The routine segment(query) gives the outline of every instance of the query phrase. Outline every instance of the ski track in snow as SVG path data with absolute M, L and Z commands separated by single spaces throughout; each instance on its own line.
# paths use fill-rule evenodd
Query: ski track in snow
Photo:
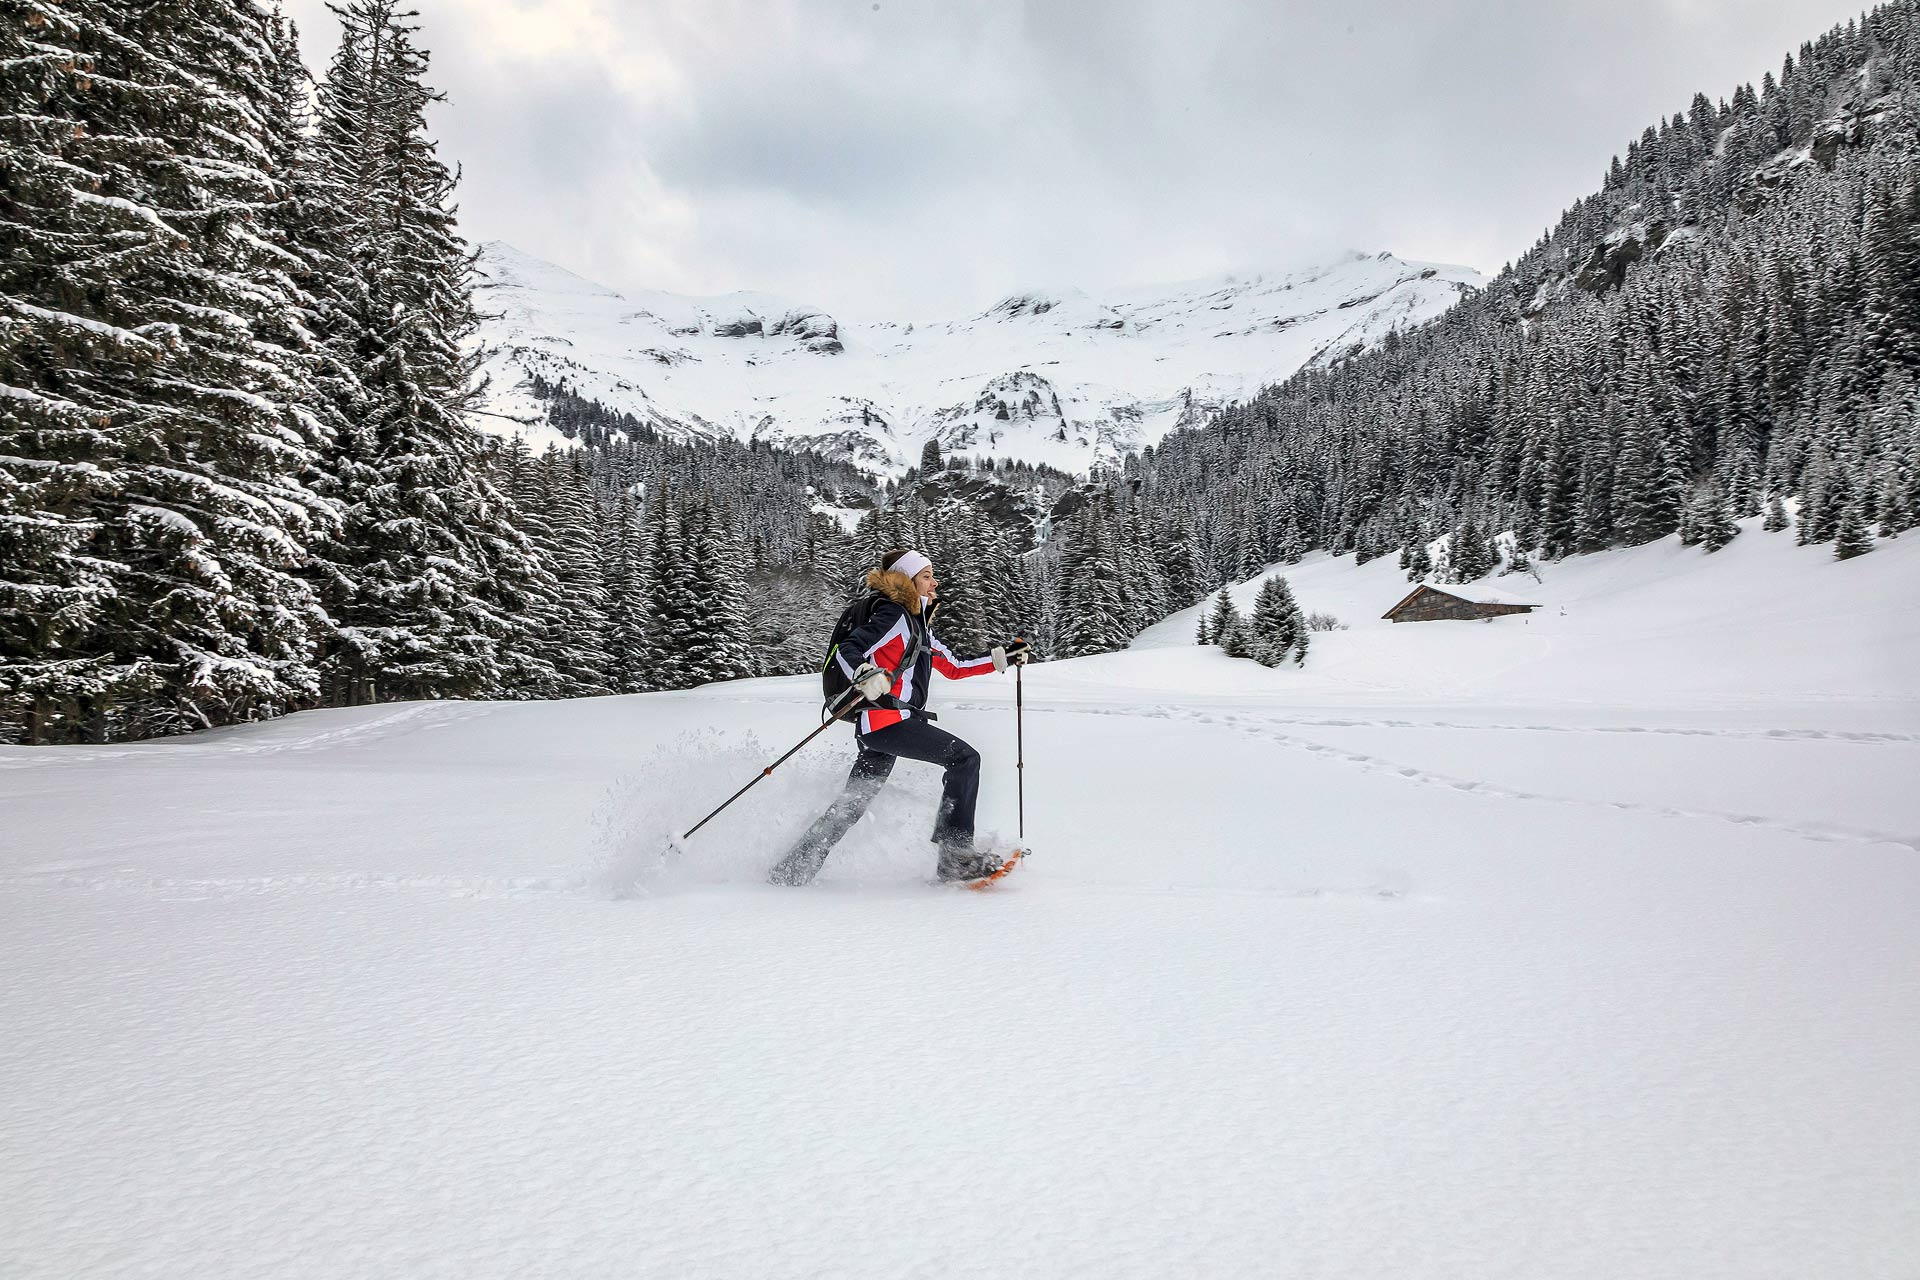
M 68 862 L 0 876 L 0 887 L 66 888 L 93 891 L 147 891 L 184 900 L 241 897 L 283 893 L 331 894 L 344 892 L 421 890 L 448 897 L 500 899 L 582 892 L 589 887 L 588 877 L 505 876 L 501 877 L 435 876 L 366 873 L 191 877 L 122 874 L 92 875 L 77 874 L 85 865 Z
M 246 730 L 265 727 L 269 735 L 287 722 L 269 722 L 267 726 L 243 726 L 116 747 L 83 748 L 55 747 L 0 748 L 0 770 L 54 767 L 133 759 L 174 761 L 193 757 L 264 756 L 310 752 L 398 737 L 410 733 L 436 729 L 489 714 L 493 703 L 448 702 L 409 703 L 373 720 L 283 738 L 271 735 L 264 741 L 246 740 Z
M 1351 727 L 1430 727 L 1483 730 L 1494 729 L 1547 730 L 1549 726 L 1472 725 L 1442 722 L 1324 721 L 1274 719 L 1230 712 L 1162 707 L 1128 710 L 1079 706 L 1048 707 L 1049 714 L 1066 713 L 1105 716 L 1132 716 L 1224 725 L 1246 735 L 1323 758 L 1340 761 L 1365 771 L 1394 775 L 1409 782 L 1492 798 L 1612 810 L 1669 818 L 1709 820 L 1774 831 L 1822 843 L 1849 842 L 1893 844 L 1920 852 L 1920 836 L 1827 824 L 1794 822 L 1758 815 L 1705 810 L 1621 800 L 1594 799 L 1523 790 L 1480 779 L 1464 778 L 1286 734 L 1277 726 L 1287 724 Z M 1834 734 L 1817 731 L 1770 731 L 1755 733 L 1627 728 L 1611 731 L 1669 733 L 1708 737 L 1913 742 L 1913 735 Z

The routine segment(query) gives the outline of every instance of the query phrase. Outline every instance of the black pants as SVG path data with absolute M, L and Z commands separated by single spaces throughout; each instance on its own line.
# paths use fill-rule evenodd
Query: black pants
M 962 740 L 921 719 L 911 718 L 858 737 L 861 749 L 841 794 L 768 876 L 775 884 L 806 885 L 816 876 L 832 848 L 860 818 L 889 775 L 897 757 L 942 765 L 945 770 L 943 791 L 932 838 L 944 846 L 970 846 L 973 838 L 981 759 L 978 752 Z

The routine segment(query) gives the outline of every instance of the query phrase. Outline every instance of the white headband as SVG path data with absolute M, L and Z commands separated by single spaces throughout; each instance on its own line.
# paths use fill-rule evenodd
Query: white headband
M 891 571 L 901 573 L 911 579 L 921 571 L 931 566 L 930 558 L 918 551 L 909 550 L 895 561 L 890 567 Z

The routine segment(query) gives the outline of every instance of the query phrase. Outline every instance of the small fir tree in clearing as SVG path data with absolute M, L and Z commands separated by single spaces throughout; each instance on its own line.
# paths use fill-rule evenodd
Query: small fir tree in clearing
M 1225 647 L 1233 633 L 1239 629 L 1241 620 L 1226 587 L 1222 587 L 1209 616 L 1203 620 L 1203 625 L 1211 637 L 1209 643 Z
M 1834 555 L 1837 560 L 1851 559 L 1873 550 L 1872 540 L 1858 499 L 1848 502 L 1841 514 L 1834 535 Z
M 1206 646 L 1214 643 L 1209 629 L 1209 620 L 1204 611 L 1200 617 L 1196 637 L 1196 644 Z
M 1762 526 L 1764 532 L 1781 532 L 1789 527 L 1790 521 L 1781 496 L 1776 492 L 1769 498 L 1766 509 L 1766 516 Z
M 1236 614 L 1232 624 L 1219 644 L 1226 656 L 1233 658 L 1251 658 L 1255 656 L 1253 640 L 1247 619 L 1240 617 Z
M 1251 656 L 1267 668 L 1277 666 L 1291 655 L 1296 655 L 1296 662 L 1304 662 L 1308 630 L 1305 616 L 1284 577 L 1276 574 L 1264 580 L 1257 597 L 1249 625 Z
M 1421 581 L 1432 572 L 1433 564 L 1425 541 L 1416 541 L 1408 547 L 1404 555 L 1404 566 L 1407 571 L 1407 579 L 1414 582 Z

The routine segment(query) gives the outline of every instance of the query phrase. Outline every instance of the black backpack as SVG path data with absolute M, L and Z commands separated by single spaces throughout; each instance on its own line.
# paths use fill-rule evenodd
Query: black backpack
M 821 671 L 824 703 L 828 710 L 835 706 L 851 686 L 851 681 L 836 659 L 838 648 L 858 629 L 866 625 L 874 610 L 886 597 L 871 592 L 846 607 L 835 624 Z M 913 662 L 919 650 L 918 637 L 915 633 L 900 663 L 891 674 L 895 678 Z

